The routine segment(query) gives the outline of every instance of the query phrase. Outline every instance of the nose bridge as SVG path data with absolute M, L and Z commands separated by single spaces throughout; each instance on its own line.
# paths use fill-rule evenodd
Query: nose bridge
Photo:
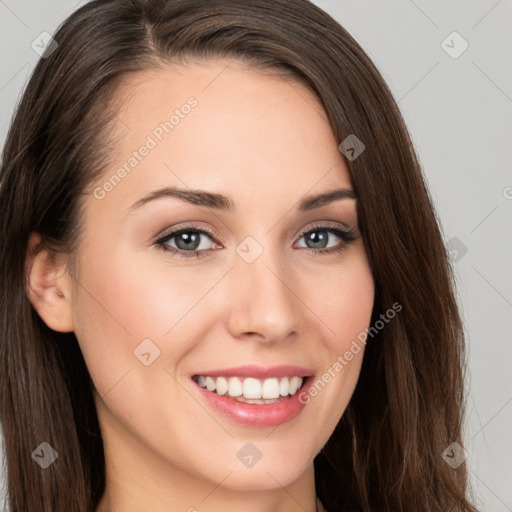
M 232 284 L 230 288 L 229 311 L 229 318 L 228 325 L 234 336 L 239 336 L 248 333 L 258 334 L 267 341 L 279 341 L 298 328 L 297 324 L 298 314 L 297 309 L 299 302 L 292 291 L 289 283 L 290 277 L 290 272 L 286 271 L 282 254 L 277 250 L 271 250 L 260 245 L 259 250 L 254 241 L 249 239 L 239 244 L 235 257 L 234 268 L 231 276 Z

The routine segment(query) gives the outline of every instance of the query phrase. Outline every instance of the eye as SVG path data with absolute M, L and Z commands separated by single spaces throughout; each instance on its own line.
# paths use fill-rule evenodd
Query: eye
M 164 250 L 174 253 L 178 253 L 184 257 L 189 257 L 193 256 L 200 257 L 204 252 L 212 249 L 213 239 L 213 235 L 204 229 L 200 229 L 196 227 L 191 226 L 189 227 L 182 227 L 168 233 L 154 243 L 159 246 Z
M 332 252 L 342 251 L 348 244 L 357 238 L 354 234 L 353 230 L 345 230 L 337 226 L 324 226 L 318 225 L 308 229 L 306 232 L 303 232 L 299 240 L 304 239 L 304 244 L 297 246 L 310 249 L 315 253 L 329 254 Z

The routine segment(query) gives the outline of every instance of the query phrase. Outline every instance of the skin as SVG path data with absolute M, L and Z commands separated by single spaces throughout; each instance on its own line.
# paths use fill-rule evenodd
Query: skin
M 330 232 L 327 248 L 344 245 L 343 251 L 317 255 L 301 230 L 324 223 L 357 229 L 356 199 L 340 199 L 305 213 L 295 207 L 304 196 L 340 188 L 353 189 L 349 173 L 320 103 L 308 89 L 291 78 L 273 76 L 235 62 L 218 59 L 187 66 L 171 66 L 140 73 L 126 80 L 118 95 L 118 121 L 112 134 L 117 143 L 112 164 L 95 186 L 102 186 L 172 111 L 194 96 L 199 103 L 129 174 L 100 200 L 90 191 L 85 198 L 84 231 L 72 275 L 66 255 L 52 256 L 40 249 L 30 260 L 30 299 L 42 318 L 53 330 L 75 332 L 96 389 L 95 400 L 105 448 L 108 485 L 99 512 L 220 511 L 272 512 L 315 511 L 314 459 L 331 434 L 344 411 L 357 383 L 364 350 L 359 352 L 293 420 L 276 427 L 249 427 L 225 418 L 197 398 L 190 376 L 203 370 L 250 364 L 265 366 L 292 364 L 313 368 L 317 379 L 347 350 L 357 335 L 369 325 L 374 297 L 374 284 L 361 237 L 347 244 Z M 219 211 L 166 196 L 130 211 L 131 204 L 164 185 L 222 193 L 236 204 L 237 212 Z M 213 230 L 215 239 L 202 235 L 203 256 L 188 258 L 165 251 L 154 242 L 172 228 L 191 224 Z M 147 337 L 160 349 L 160 355 L 147 367 L 134 356 L 134 350 Z M 247 263 L 235 250 L 250 235 L 264 251 L 253 263 Z M 250 440 L 263 455 L 255 465 L 247 469 L 236 454 Z M 34 232 L 29 243 L 36 249 L 39 236 Z M 176 238 L 166 244 L 176 246 Z

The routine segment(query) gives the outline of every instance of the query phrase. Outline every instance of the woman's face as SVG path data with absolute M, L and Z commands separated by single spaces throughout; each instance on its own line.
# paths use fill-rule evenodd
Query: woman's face
M 329 437 L 345 409 L 358 379 L 364 350 L 352 351 L 352 360 L 336 365 L 370 321 L 375 289 L 362 240 L 357 229 L 356 202 L 349 173 L 321 105 L 304 85 L 217 59 L 187 67 L 170 67 L 134 75 L 120 90 L 115 130 L 109 134 L 116 140 L 112 164 L 85 199 L 84 234 L 78 253 L 71 307 L 72 323 L 97 393 L 95 398 L 106 451 L 108 471 L 133 470 L 142 478 L 158 475 L 186 475 L 234 489 L 251 490 L 286 486 L 312 469 L 312 461 Z M 283 377 L 290 377 L 288 394 L 301 376 L 306 387 L 276 404 L 246 404 L 201 387 L 196 381 L 201 374 L 208 386 L 256 397 L 262 388 L 266 396 L 287 395 Z M 307 201 L 310 197 L 343 190 L 329 200 Z M 316 381 L 323 381 L 315 395 L 307 392 Z M 259 368 L 232 369 L 250 364 Z

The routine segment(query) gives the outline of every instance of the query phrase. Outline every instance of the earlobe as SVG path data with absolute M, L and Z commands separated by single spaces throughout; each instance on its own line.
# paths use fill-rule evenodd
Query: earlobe
M 58 332 L 73 332 L 71 292 L 71 284 L 70 277 L 66 269 L 63 255 L 53 253 L 41 244 L 41 236 L 37 233 L 30 233 L 25 264 L 26 274 L 26 287 L 29 300 L 47 326 Z

